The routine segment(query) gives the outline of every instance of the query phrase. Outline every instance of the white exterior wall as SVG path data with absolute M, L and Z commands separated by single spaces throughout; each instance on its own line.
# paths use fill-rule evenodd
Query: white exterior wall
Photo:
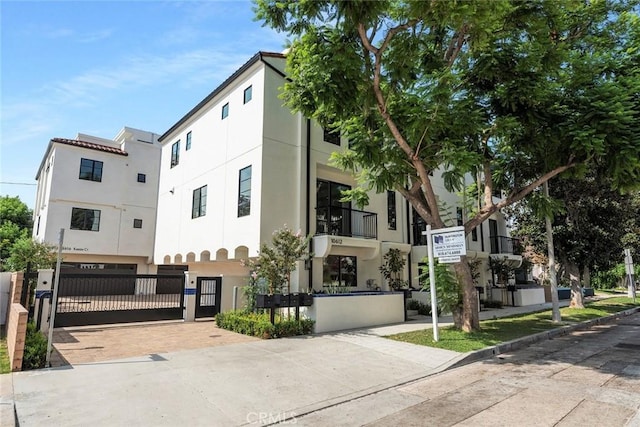
M 155 139 L 157 135 L 147 132 L 126 128 L 117 136 L 121 139 L 116 142 L 81 134 L 77 135 L 80 140 L 118 148 L 128 152 L 128 156 L 60 143 L 53 143 L 39 173 L 36 206 L 34 213 L 34 238 L 57 246 L 60 228 L 65 228 L 63 255 L 65 262 L 106 262 L 104 257 L 115 263 L 137 263 L 140 271 L 146 272 L 152 256 L 155 231 L 155 221 L 160 149 Z M 100 231 L 70 230 L 72 207 L 100 210 Z M 82 158 L 103 162 L 102 181 L 98 182 L 79 179 L 80 162 Z M 146 183 L 137 183 L 137 173 L 146 173 Z M 142 229 L 133 228 L 133 219 L 142 219 Z M 152 143 L 141 142 L 136 139 L 151 140 Z M 40 216 L 40 226 L 36 225 Z

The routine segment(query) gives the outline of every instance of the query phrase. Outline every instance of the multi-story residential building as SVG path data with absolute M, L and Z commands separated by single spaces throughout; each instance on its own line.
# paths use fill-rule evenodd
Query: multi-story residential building
M 370 203 L 364 210 L 355 209 L 351 203 L 341 201 L 341 191 L 357 185 L 352 176 L 329 165 L 330 153 L 347 147 L 347 140 L 323 129 L 312 121 L 283 107 L 279 92 L 286 79 L 284 72 L 285 58 L 282 54 L 259 52 L 169 129 L 159 138 L 162 150 L 154 258 L 160 269 L 187 269 L 206 276 L 223 276 L 223 309 L 229 309 L 231 298 L 230 286 L 246 284 L 248 273 L 241 261 L 258 254 L 261 244 L 270 242 L 273 231 L 284 226 L 313 236 L 311 261 L 300 262 L 292 282 L 293 288 L 321 290 L 327 286 L 338 285 L 354 290 L 366 290 L 373 285 L 386 289 L 379 268 L 389 248 L 398 248 L 408 259 L 405 277 L 417 288 L 419 265 L 426 253 L 422 233 L 424 225 L 399 193 L 371 194 Z M 500 236 L 508 235 L 501 215 L 497 215 L 469 236 L 470 256 L 480 258 L 485 266 L 480 273 L 479 284 L 485 285 L 489 282 L 486 266 L 490 252 L 502 252 Z M 457 195 L 446 192 L 441 182 L 437 187 L 438 195 L 452 207 L 454 218 L 462 220 L 465 214 L 462 203 Z
M 161 150 L 157 134 L 126 127 L 112 140 L 78 133 L 76 139 L 51 138 L 35 178 L 38 182 L 34 218 L 33 238 L 58 246 L 59 229 L 65 229 L 62 254 L 66 271 L 80 270 L 84 272 L 137 273 L 155 272 L 152 256 L 155 232 L 155 223 Z

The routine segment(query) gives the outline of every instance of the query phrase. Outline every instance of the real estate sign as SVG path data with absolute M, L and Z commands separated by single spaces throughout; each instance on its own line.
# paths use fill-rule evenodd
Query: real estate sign
M 466 255 L 466 239 L 463 225 L 458 227 L 452 227 L 434 230 L 431 233 L 433 252 L 434 257 L 438 259 L 440 263 L 452 263 L 459 262 L 461 257 L 462 256 Z

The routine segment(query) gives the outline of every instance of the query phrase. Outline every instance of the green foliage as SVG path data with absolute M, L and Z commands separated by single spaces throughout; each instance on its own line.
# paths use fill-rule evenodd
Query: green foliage
M 22 370 L 27 370 L 44 368 L 46 363 L 47 343 L 47 339 L 36 327 L 35 322 L 29 322 L 27 325 L 27 331 L 25 341 L 25 346 L 23 355 Z
M 407 281 L 402 279 L 402 275 L 406 262 L 400 250 L 392 247 L 383 257 L 384 264 L 379 268 L 389 285 L 390 289 L 395 291 L 406 288 L 408 285 Z
M 593 274 L 591 278 L 591 286 L 595 289 L 613 289 L 627 286 L 625 280 L 626 275 L 625 264 L 620 263 L 605 271 L 598 271 Z M 640 263 L 634 261 L 634 275 L 636 279 L 636 284 L 640 279 Z
M 56 262 L 57 258 L 56 248 L 49 244 L 37 242 L 29 237 L 24 237 L 15 242 L 12 247 L 11 254 L 6 263 L 7 270 L 18 271 L 26 270 L 27 265 L 30 265 L 32 269 L 36 269 L 53 268 Z
M 312 334 L 314 321 L 310 319 L 301 319 L 297 321 L 295 319 L 281 318 L 277 321 L 275 325 L 271 324 L 269 314 L 267 313 L 254 313 L 243 311 L 231 311 L 216 314 L 216 323 L 218 327 L 246 335 L 253 336 L 265 339 L 301 335 Z
M 490 300 L 486 300 L 483 302 L 484 308 L 494 308 L 499 309 L 503 308 L 503 305 L 501 301 Z
M 451 270 L 448 264 L 441 264 L 436 262 L 434 266 L 435 272 L 436 293 L 438 306 L 438 310 L 454 313 L 459 312 L 462 306 L 462 289 L 455 275 Z M 423 283 L 429 283 L 429 270 L 425 269 L 420 278 Z M 425 290 L 429 290 L 429 285 L 425 285 Z M 429 262 L 426 258 L 423 262 Z
M 27 206 L 17 197 L 2 196 L 0 199 L 0 265 L 3 271 L 9 269 L 5 266 L 6 260 L 10 257 L 13 246 L 19 240 L 28 238 L 30 236 L 32 227 L 31 218 L 32 213 Z
M 268 285 L 264 279 L 259 279 L 255 273 L 256 272 L 252 272 L 247 285 L 243 288 L 243 292 L 246 300 L 245 311 L 252 312 L 256 311 L 257 295 L 262 294 L 266 294 L 268 291 Z
M 290 290 L 290 273 L 295 270 L 297 262 L 310 256 L 308 249 L 309 243 L 311 236 L 305 237 L 299 231 L 295 233 L 285 226 L 284 228 L 274 231 L 272 241 L 272 247 L 263 244 L 257 258 L 244 262 L 252 271 L 252 277 L 256 279 L 260 278 L 266 280 L 269 285 L 269 293 L 272 294 L 282 292 L 286 289 L 287 294 Z
M 422 303 L 422 302 L 415 300 L 411 299 L 407 301 L 407 309 L 413 310 L 417 310 L 420 315 L 430 316 L 432 314 L 431 307 L 430 305 Z M 438 315 L 440 315 L 441 311 L 442 311 L 440 307 L 438 309 Z
M 11 367 L 9 359 L 7 343 L 6 338 L 6 333 L 3 328 L 2 332 L 0 335 L 0 374 L 11 373 Z

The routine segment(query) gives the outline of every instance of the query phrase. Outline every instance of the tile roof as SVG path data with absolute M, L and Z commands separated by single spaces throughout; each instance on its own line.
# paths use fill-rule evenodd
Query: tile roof
M 118 148 L 89 142 L 72 139 L 60 138 L 52 138 L 50 142 L 56 143 L 60 143 L 80 147 L 100 151 L 111 153 L 119 155 L 128 156 L 127 152 Z

